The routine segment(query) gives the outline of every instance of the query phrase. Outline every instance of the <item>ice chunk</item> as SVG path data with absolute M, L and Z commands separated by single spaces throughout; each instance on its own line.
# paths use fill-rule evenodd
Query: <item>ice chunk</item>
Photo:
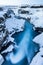
M 43 28 L 43 13 L 42 9 L 37 12 L 37 10 L 31 17 L 31 22 L 35 27 L 39 27 Z
M 30 64 L 31 65 L 43 65 L 43 57 L 40 55 L 42 55 L 40 51 L 39 54 L 38 52 L 36 56 L 35 56 Z M 43 53 L 43 52 L 42 51 L 42 53 Z
M 22 31 L 22 27 L 24 27 L 24 22 L 26 21 L 22 19 L 20 20 L 13 17 L 13 18 L 8 19 L 5 23 L 6 24 L 6 28 L 7 28 L 9 32 L 15 32 Z
M 35 55 L 37 56 L 35 56 L 30 64 L 31 65 L 43 65 L 43 48 L 40 48 L 39 52 Z
M 13 50 L 14 46 L 12 45 L 10 45 L 7 49 L 2 52 L 3 53 L 11 52 Z
M 42 33 L 38 35 L 32 40 L 36 43 L 38 43 L 42 48 L 43 44 L 43 33 Z
M 0 53 L 0 65 L 2 65 L 2 64 L 4 61 L 4 59 Z

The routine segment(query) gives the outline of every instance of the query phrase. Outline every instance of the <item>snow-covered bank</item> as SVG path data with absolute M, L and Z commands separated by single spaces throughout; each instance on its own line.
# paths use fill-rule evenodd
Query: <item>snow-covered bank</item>
M 30 64 L 31 65 L 43 65 L 43 48 L 40 48 L 39 52 L 37 53 Z
M 13 33 L 23 31 L 25 22 L 26 21 L 22 19 L 18 19 L 18 14 L 19 6 L 18 8 L 12 7 L 14 8 L 10 7 L 4 7 L 3 11 L 0 12 L 0 17 L 3 17 L 5 19 L 5 23 L 6 27 L 10 33 L 11 32 L 13 31 Z M 17 15 L 17 19 L 16 17 Z
M 19 8 L 18 11 L 18 16 L 29 21 L 30 21 L 30 23 L 34 25 L 35 28 L 39 27 L 43 28 L 43 8 L 31 8 L 32 6 L 25 8 Z M 39 22 L 40 20 L 40 24 Z M 25 12 L 25 13 L 24 14 L 24 12 Z M 27 13 L 28 13 L 28 14 L 27 15 Z
M 0 53 L 0 65 L 2 65 L 2 64 L 4 61 L 4 59 Z
M 40 45 L 40 47 L 43 47 L 43 33 L 42 33 L 38 35 L 33 39 L 34 42 Z
M 25 22 L 26 21 L 22 19 L 20 20 L 13 17 L 14 18 L 11 18 L 7 20 L 6 19 L 5 25 L 6 23 L 6 28 L 7 28 L 9 32 L 15 32 L 13 33 L 23 31 Z
M 32 16 L 31 18 L 31 22 L 35 27 L 39 27 L 43 28 L 43 9 L 39 9 L 41 10 L 35 12 Z

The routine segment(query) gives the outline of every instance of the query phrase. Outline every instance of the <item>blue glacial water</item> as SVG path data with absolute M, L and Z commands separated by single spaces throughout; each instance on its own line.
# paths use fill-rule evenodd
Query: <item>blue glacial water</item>
M 32 25 L 26 20 L 25 19 L 25 24 L 24 31 L 22 32 L 16 33 L 12 36 L 14 37 L 17 44 L 19 48 L 18 49 L 13 51 L 14 57 L 14 62 L 12 63 L 10 59 L 9 61 L 5 60 L 5 62 L 1 65 L 29 65 L 31 61 L 34 56 L 39 50 L 39 45 L 38 45 L 31 40 L 38 34 L 38 33 L 32 29 L 33 25 Z

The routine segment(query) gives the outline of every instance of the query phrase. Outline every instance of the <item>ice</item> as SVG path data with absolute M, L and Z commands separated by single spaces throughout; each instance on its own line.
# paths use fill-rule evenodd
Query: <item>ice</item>
M 7 56 L 6 55 L 6 60 L 10 61 L 8 60 L 10 60 L 12 64 L 16 64 L 19 63 L 23 58 L 24 60 L 25 55 L 24 54 L 24 49 L 19 49 L 19 50 L 16 54 L 12 52 Z
M 12 46 L 11 44 L 7 49 L 2 52 L 3 53 L 11 52 L 14 48 L 13 44 Z
M 2 65 L 2 64 L 4 61 L 4 59 L 0 53 L 0 65 Z
M 15 33 L 16 32 L 23 31 L 25 20 L 22 19 L 20 20 L 13 17 L 14 18 L 11 18 L 7 20 L 6 19 L 5 25 L 6 23 L 6 28 L 7 28 L 9 32 L 14 32 Z M 22 29 L 22 27 L 23 27 L 23 28 Z
M 43 28 L 43 10 L 42 9 L 37 12 L 37 10 L 31 17 L 31 22 L 35 27 L 39 27 Z
M 43 45 L 43 33 L 42 33 L 38 35 L 33 39 L 34 42 L 38 44 L 42 47 Z
M 19 13 L 19 14 L 18 15 L 22 18 L 26 19 L 29 18 L 30 20 L 30 15 L 29 14 L 30 12 L 30 8 L 20 8 L 18 11 Z M 23 13 L 24 14 L 20 13 L 21 11 L 25 11 L 28 11 L 29 13 L 27 14 L 26 12 L 25 14 Z M 21 10 L 20 12 L 19 12 L 19 10 Z
M 34 25 L 34 27 L 39 27 L 43 28 L 43 8 L 30 8 L 31 6 L 27 8 L 20 8 L 21 12 L 22 11 L 24 10 L 29 12 L 29 14 L 25 14 L 19 13 L 19 15 L 20 17 L 28 20 L 29 19 L 30 19 L 30 23 Z M 33 6 L 35 6 L 34 4 Z
M 11 37 L 12 34 L 14 34 L 15 32 L 19 32 L 24 30 L 24 24 L 25 24 L 25 20 L 24 19 L 30 18 L 29 19 L 31 18 L 30 23 L 34 25 L 34 27 L 40 27 L 43 28 L 43 10 L 42 9 L 31 9 L 31 8 L 24 8 L 23 10 L 25 10 L 25 11 L 29 11 L 29 14 L 20 14 L 18 13 L 19 8 L 16 9 L 12 9 L 14 11 L 15 15 L 11 14 L 11 18 L 8 18 L 8 19 L 7 18 L 5 24 L 6 24 L 6 27 L 9 32 L 9 33 L 11 33 L 8 39 L 8 41 L 14 42 L 14 38 Z M 39 51 L 34 58 L 34 56 L 32 61 L 30 65 L 38 65 L 39 64 L 39 65 L 43 65 L 43 48 L 42 47 L 43 47 L 43 33 L 40 34 L 34 38 L 33 40 L 35 43 L 40 45 L 40 48 Z M 15 48 L 18 49 L 19 48 L 19 52 L 16 55 L 12 53 L 10 55 L 9 57 L 11 62 L 12 62 L 13 64 L 15 64 L 21 61 L 25 57 L 25 52 L 26 52 L 27 55 L 27 58 L 29 63 L 30 62 L 30 58 L 28 58 L 28 52 L 27 52 L 27 48 L 25 49 L 25 52 L 24 52 L 24 48 L 23 49 L 18 47 L 17 45 L 15 45 Z M 14 49 L 14 46 L 11 44 L 8 48 L 3 51 L 2 53 L 9 53 L 9 52 L 12 52 L 12 50 Z M 0 12 L 0 16 L 2 16 L 3 14 L 6 13 L 6 11 Z M 15 16 L 20 16 L 21 17 L 21 19 L 16 18 Z M 22 42 L 24 43 L 24 42 L 27 43 L 24 41 L 21 42 L 22 45 Z M 27 39 L 27 42 L 30 41 Z M 24 37 L 25 40 L 26 38 Z M 23 19 L 23 18 L 25 18 Z M 26 45 L 25 46 L 26 47 Z M 27 46 L 29 46 L 27 45 Z M 22 46 L 22 47 L 24 47 Z M 39 59 L 41 59 L 39 60 Z M 27 36 L 27 35 L 26 35 Z M 20 46 L 21 47 L 21 46 Z M 0 59 L 1 59 L 1 58 Z
M 2 11 L 0 12 L 0 16 L 1 18 L 4 14 L 5 12 L 6 14 L 6 11 Z
M 39 52 L 34 56 L 36 57 L 33 57 L 32 62 L 31 61 L 30 65 L 43 65 L 43 48 L 40 48 Z
M 14 42 L 14 38 L 12 38 L 9 34 L 8 43 L 9 41 Z
M 42 54 L 43 52 L 39 52 L 39 54 L 38 52 L 36 56 L 35 56 L 30 64 L 31 65 L 43 65 L 43 59 Z

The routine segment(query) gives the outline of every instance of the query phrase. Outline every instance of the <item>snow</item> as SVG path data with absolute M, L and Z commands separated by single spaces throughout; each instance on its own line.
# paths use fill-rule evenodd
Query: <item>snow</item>
M 16 32 L 23 31 L 25 20 L 22 19 L 20 20 L 13 17 L 14 18 L 10 18 L 6 20 L 5 25 L 6 23 L 6 28 L 7 28 L 9 32 L 14 32 L 15 33 Z M 23 27 L 23 28 L 22 29 L 22 27 Z
M 27 20 L 28 17 L 30 20 L 30 16 L 27 14 L 19 14 L 20 17 Z
M 32 65 L 43 65 L 43 48 L 40 48 L 39 51 L 32 60 L 33 61 L 29 64 Z
M 42 47 L 43 45 L 43 33 L 42 33 L 38 35 L 33 39 L 34 42 L 38 44 Z
M 18 15 L 23 18 L 25 19 L 30 18 L 30 15 L 29 14 L 25 14 L 19 13 Z M 30 8 L 20 8 L 18 11 L 18 13 L 20 9 L 21 9 L 20 13 L 22 11 L 26 11 L 30 12 Z
M 6 11 L 0 11 L 0 17 L 3 17 L 4 13 L 6 13 Z
M 43 56 L 42 58 L 43 54 L 43 33 L 42 33 L 38 35 L 33 39 L 34 42 L 40 45 L 40 47 L 39 51 L 33 59 L 30 65 L 39 65 L 37 64 L 42 65 L 43 65 Z
M 12 46 L 11 44 L 7 49 L 2 52 L 3 53 L 11 52 L 14 48 L 13 44 Z
M 8 43 L 9 41 L 14 42 L 14 38 L 12 38 L 9 34 Z
M 26 20 L 30 19 L 30 23 L 34 25 L 34 27 L 39 27 L 43 28 L 43 8 L 37 8 L 39 9 L 35 8 L 31 9 L 33 8 L 20 8 L 22 12 L 23 10 L 28 11 L 29 11 L 29 14 L 25 14 L 19 13 L 18 15 L 22 18 L 26 19 Z
M 43 28 L 43 10 L 41 9 L 37 12 L 36 10 L 34 13 L 31 17 L 31 22 L 35 27 L 39 27 Z
M 4 59 L 0 53 L 0 65 L 2 65 L 2 64 L 4 61 Z
M 43 59 L 42 54 L 43 56 L 43 51 L 41 51 L 37 53 L 36 56 L 35 56 L 30 64 L 31 65 L 43 65 Z
M 25 19 L 30 18 L 30 23 L 34 25 L 34 27 L 39 27 L 43 28 L 43 8 L 20 8 L 22 12 L 23 10 L 28 11 L 29 11 L 29 14 L 23 14 L 19 13 L 18 15 L 23 18 Z

